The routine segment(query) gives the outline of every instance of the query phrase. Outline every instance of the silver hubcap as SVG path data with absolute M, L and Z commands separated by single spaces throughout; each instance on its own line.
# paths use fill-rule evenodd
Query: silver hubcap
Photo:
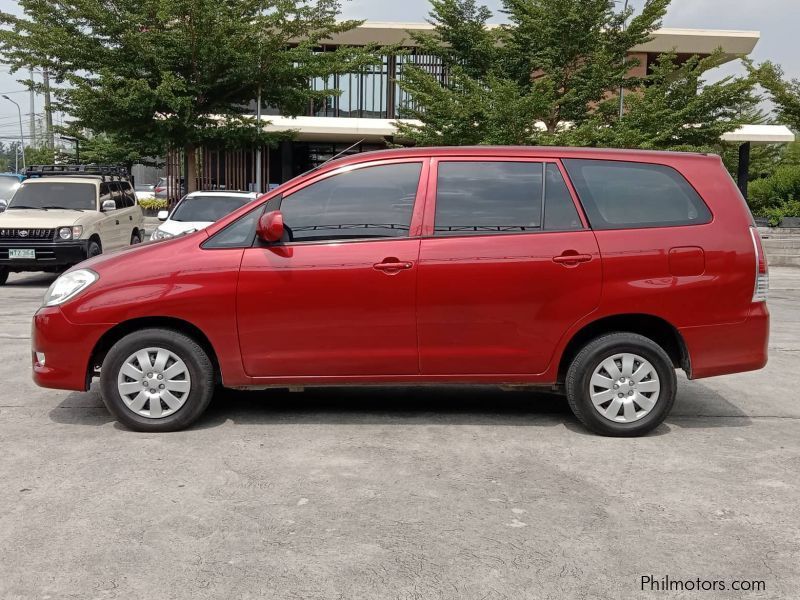
M 147 348 L 138 351 L 127 358 L 118 374 L 118 391 L 125 405 L 133 412 L 140 416 L 151 419 L 158 419 L 172 415 L 182 407 L 188 398 L 191 388 L 191 378 L 186 364 L 174 353 L 162 348 Z
M 652 411 L 658 401 L 660 390 L 660 382 L 654 366 L 647 360 L 637 355 L 628 353 L 614 355 L 602 361 L 593 373 L 590 383 L 590 395 L 593 406 L 605 418 L 616 423 L 628 423 L 640 420 Z

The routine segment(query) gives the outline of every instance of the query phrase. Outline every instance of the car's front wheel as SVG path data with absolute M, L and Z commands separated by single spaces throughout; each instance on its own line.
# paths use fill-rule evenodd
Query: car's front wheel
M 90 240 L 88 246 L 87 253 L 87 257 L 91 258 L 102 254 L 102 248 L 99 242 L 94 240 Z
M 0 267 L 0 286 L 5 285 L 8 279 L 9 275 L 9 269 L 6 267 Z
M 167 329 L 146 329 L 125 336 L 113 346 L 104 359 L 101 370 L 101 388 L 103 401 L 111 413 L 122 423 L 134 431 L 164 432 L 181 430 L 193 424 L 205 411 L 214 394 L 214 367 L 208 355 L 196 341 L 182 333 Z
M 675 370 L 670 358 L 662 348 L 649 338 L 634 333 L 611 333 L 589 342 L 575 357 L 567 373 L 566 388 L 569 404 L 577 418 L 589 429 L 601 435 L 621 437 L 633 437 L 646 434 L 661 424 L 669 413 L 674 403 L 677 385 Z
M 142 243 L 142 234 L 138 232 L 134 232 L 132 235 L 130 245 L 136 245 Z

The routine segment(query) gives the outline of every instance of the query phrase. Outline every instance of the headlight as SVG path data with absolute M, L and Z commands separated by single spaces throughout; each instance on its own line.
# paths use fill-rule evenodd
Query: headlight
M 161 240 L 170 238 L 174 237 L 173 235 L 160 229 L 156 229 L 153 233 L 151 237 L 152 240 Z
M 73 226 L 71 227 L 63 227 L 59 228 L 58 233 L 59 238 L 63 240 L 67 241 L 80 238 L 82 234 L 83 230 L 82 226 Z
M 61 304 L 74 297 L 97 281 L 99 277 L 96 273 L 88 269 L 81 269 L 66 273 L 58 278 L 50 287 L 45 295 L 43 302 L 43 306 L 56 306 Z

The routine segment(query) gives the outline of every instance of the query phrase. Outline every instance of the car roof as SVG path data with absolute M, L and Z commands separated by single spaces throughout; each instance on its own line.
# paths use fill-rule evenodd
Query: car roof
M 46 176 L 48 177 L 33 177 L 25 179 L 23 183 L 25 184 L 48 183 L 83 183 L 100 184 L 102 180 L 98 177 L 89 176 L 85 177 L 76 176 L 56 177 Z
M 660 161 L 691 158 L 703 159 L 718 158 L 711 154 L 652 150 L 544 146 L 451 146 L 449 147 L 420 147 L 391 149 L 352 154 L 323 165 L 318 170 L 327 170 L 331 167 L 340 167 L 344 165 L 386 159 L 434 157 L 505 157 L 570 158 L 643 161 L 656 163 Z
M 246 199 L 255 199 L 260 195 L 255 192 L 235 191 L 226 191 L 197 191 L 189 193 L 186 197 L 189 198 L 193 198 L 202 196 L 219 197 L 240 197 Z

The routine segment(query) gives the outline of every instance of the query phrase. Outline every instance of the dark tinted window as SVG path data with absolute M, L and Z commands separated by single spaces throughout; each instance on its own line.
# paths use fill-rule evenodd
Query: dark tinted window
M 50 182 L 34 183 L 23 183 L 15 193 L 7 209 L 24 208 L 60 208 L 86 210 L 96 210 L 96 185 L 89 183 L 60 183 Z
M 121 192 L 124 199 L 124 203 L 126 207 L 131 207 L 135 206 L 136 202 L 136 197 L 134 191 L 129 182 L 121 182 L 120 185 Z
M 313 184 L 284 199 L 281 206 L 289 239 L 294 242 L 372 238 L 405 237 L 408 233 L 422 167 L 421 163 L 404 163 L 363 168 L 339 174 Z
M 214 222 L 240 208 L 250 201 L 249 197 L 235 196 L 200 196 L 187 197 L 181 201 L 171 216 L 171 220 L 183 222 Z
M 467 162 L 439 162 L 435 225 L 435 236 L 485 235 L 539 231 L 541 226 L 543 182 L 543 164 L 526 162 Z
M 673 168 L 661 165 L 599 160 L 564 160 L 565 165 L 593 228 L 598 229 L 619 229 L 703 224 L 711 221 L 711 213 L 697 193 L 682 176 Z
M 101 209 L 104 201 L 111 200 L 116 200 L 116 198 L 112 196 L 112 190 L 109 183 L 101 183 L 99 190 L 99 201 Z
M 555 164 L 549 163 L 546 167 L 545 200 L 545 229 L 551 231 L 565 231 L 582 229 L 583 226 L 569 190 L 559 169 Z
M 111 182 L 109 185 L 111 192 L 111 197 L 116 203 L 118 209 L 124 208 L 125 204 L 120 189 L 120 184 L 117 182 Z

